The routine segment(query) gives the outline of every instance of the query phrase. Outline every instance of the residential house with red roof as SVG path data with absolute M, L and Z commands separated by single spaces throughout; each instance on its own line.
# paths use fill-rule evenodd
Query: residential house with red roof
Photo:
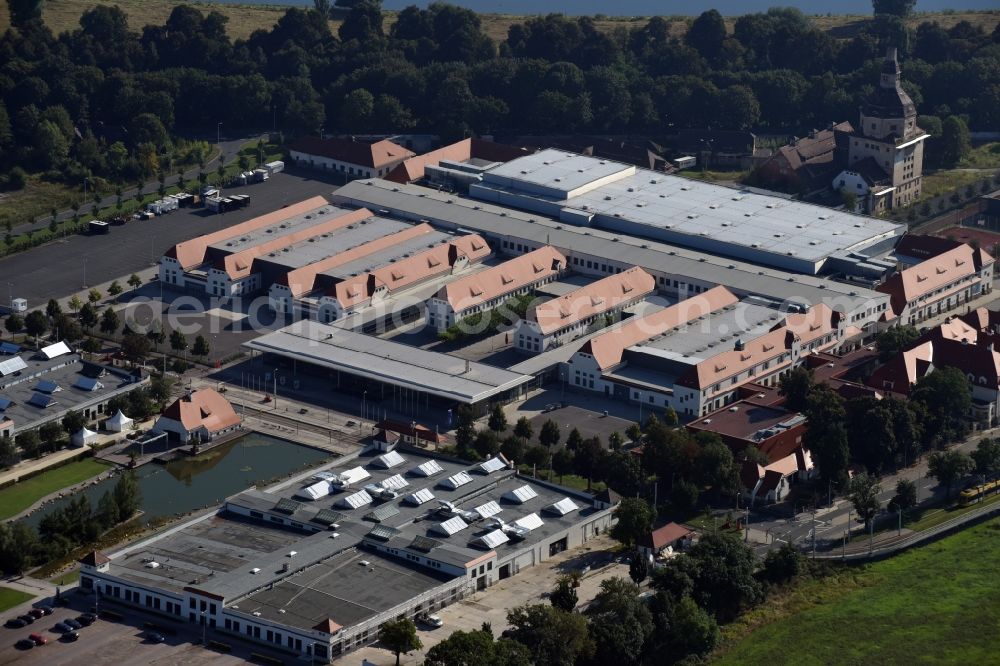
M 203 442 L 209 441 L 222 434 L 236 430 L 241 425 L 241 419 L 227 399 L 213 389 L 200 389 L 181 397 L 168 406 L 157 420 L 152 429 L 153 433 L 167 433 L 169 438 L 185 443 L 193 439 Z
M 994 259 L 982 249 L 962 244 L 894 274 L 875 289 L 890 296 L 890 306 L 883 316 L 886 321 L 897 321 L 900 325 L 917 324 L 929 318 L 954 309 L 992 290 Z
M 662 555 L 665 551 L 669 552 L 680 551 L 690 546 L 695 535 L 693 530 L 677 523 L 671 522 L 643 535 L 637 540 L 636 547 L 639 552 L 645 556 L 652 558 L 656 558 Z

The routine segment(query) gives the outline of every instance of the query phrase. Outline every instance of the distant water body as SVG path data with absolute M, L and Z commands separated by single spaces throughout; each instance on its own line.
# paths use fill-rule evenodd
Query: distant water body
M 725 15 L 739 15 L 764 11 L 773 6 L 797 7 L 807 14 L 871 14 L 872 8 L 871 0 L 844 0 L 834 3 L 821 3 L 790 0 L 689 0 L 682 2 L 662 0 L 552 0 L 545 2 L 535 0 L 447 0 L 452 4 L 467 7 L 479 13 L 522 14 L 543 14 L 559 12 L 571 15 L 643 16 L 660 15 L 696 15 L 713 7 Z M 947 9 L 960 10 L 1000 9 L 999 0 L 918 0 L 916 11 L 937 12 Z M 312 0 L 214 0 L 222 3 L 312 6 Z M 430 1 L 383 0 L 384 9 L 398 10 L 411 5 L 426 7 Z M 824 11 L 817 11 L 819 3 Z

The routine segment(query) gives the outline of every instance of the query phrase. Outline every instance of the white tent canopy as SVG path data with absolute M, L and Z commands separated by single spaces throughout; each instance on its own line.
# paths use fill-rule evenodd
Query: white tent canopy
M 81 447 L 91 443 L 96 440 L 97 436 L 98 436 L 96 432 L 90 430 L 84 427 L 79 431 L 72 435 L 72 443 L 76 446 Z
M 105 425 L 107 429 L 116 432 L 122 432 L 131 429 L 133 423 L 132 419 L 124 415 L 120 408 L 112 417 L 108 419 Z

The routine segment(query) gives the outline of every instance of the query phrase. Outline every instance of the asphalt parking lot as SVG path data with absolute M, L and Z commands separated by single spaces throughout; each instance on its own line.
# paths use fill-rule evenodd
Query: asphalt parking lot
M 200 644 L 201 634 L 195 628 L 183 623 L 175 624 L 122 607 L 107 605 L 124 616 L 122 622 L 99 619 L 92 625 L 79 630 L 79 640 L 75 642 L 64 642 L 53 628 L 56 623 L 90 610 L 91 601 L 80 595 L 69 593 L 72 606 L 68 608 L 56 608 L 54 614 L 41 618 L 26 628 L 12 629 L 0 626 L 0 664 L 37 664 L 41 666 L 70 666 L 133 665 L 156 664 L 165 666 L 210 664 L 221 666 L 249 663 L 251 652 L 257 651 L 256 646 L 219 636 L 213 637 L 212 630 L 208 630 L 208 639 L 217 638 L 233 646 L 232 652 L 228 654 L 204 647 Z M 163 626 L 175 626 L 181 631 L 175 636 L 165 634 L 164 643 L 153 643 L 146 640 L 143 622 L 152 619 Z M 48 639 L 49 643 L 27 650 L 19 650 L 14 643 L 32 633 L 39 633 Z M 12 609 L 2 616 L 2 620 L 22 614 L 40 600 L 36 599 L 32 603 Z M 293 657 L 284 654 L 284 662 L 293 663 Z
M 219 215 L 208 213 L 201 209 L 181 209 L 151 220 L 133 221 L 123 226 L 114 226 L 108 235 L 76 235 L 0 259 L 0 284 L 13 283 L 13 296 L 27 299 L 31 308 L 52 298 L 61 298 L 79 290 L 84 283 L 91 285 L 100 284 L 150 267 L 171 246 L 178 242 L 227 227 L 315 195 L 329 195 L 337 186 L 318 172 L 292 169 L 275 175 L 265 182 L 236 189 L 251 196 L 251 204 L 246 208 Z

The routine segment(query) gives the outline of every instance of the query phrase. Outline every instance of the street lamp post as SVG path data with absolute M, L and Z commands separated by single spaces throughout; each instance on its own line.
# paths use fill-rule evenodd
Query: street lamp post
M 273 385 L 274 389 L 273 394 L 274 410 L 277 411 L 277 376 L 278 368 L 276 367 L 273 372 Z
M 202 641 L 203 645 L 207 645 L 207 627 L 208 623 L 207 616 L 207 611 L 201 611 L 200 615 L 202 620 L 203 634 Z
M 9 300 L 10 312 L 14 312 L 13 305 L 13 298 L 12 293 L 13 283 L 8 281 L 7 284 L 9 292 Z
M 221 143 L 221 128 L 222 122 L 218 122 L 217 125 L 217 147 L 220 147 Z
M 87 284 L 86 271 L 87 259 L 85 256 L 83 259 L 83 283 L 82 288 L 86 289 L 88 285 Z

